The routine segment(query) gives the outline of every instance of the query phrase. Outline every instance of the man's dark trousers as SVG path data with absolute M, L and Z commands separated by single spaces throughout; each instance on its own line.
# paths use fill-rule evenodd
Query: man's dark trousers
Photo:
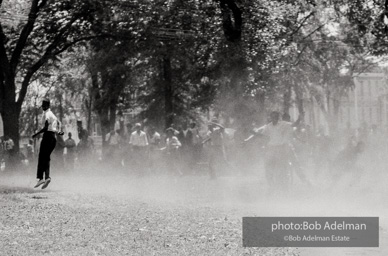
M 39 179 L 43 179 L 43 174 L 45 174 L 45 179 L 48 179 L 50 176 L 50 156 L 56 145 L 56 137 L 55 133 L 50 131 L 46 131 L 43 136 L 40 147 L 39 158 L 38 157 L 37 178 Z

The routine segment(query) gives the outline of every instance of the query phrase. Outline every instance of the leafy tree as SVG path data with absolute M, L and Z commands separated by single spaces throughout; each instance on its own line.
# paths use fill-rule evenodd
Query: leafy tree
M 14 1 L 0 1 L 0 7 L 10 14 L 17 13 L 23 13 L 23 18 L 18 22 L 6 23 L 1 19 L 0 26 L 0 111 L 4 124 L 4 133 L 13 139 L 17 148 L 19 147 L 19 118 L 22 105 L 27 93 L 28 88 L 32 80 L 36 79 L 38 72 L 42 67 L 52 65 L 60 55 L 77 43 L 105 34 L 100 23 L 98 13 L 106 9 L 107 1 L 84 0 L 80 1 L 76 0 L 55 1 L 47 0 L 17 1 L 18 5 L 13 5 Z

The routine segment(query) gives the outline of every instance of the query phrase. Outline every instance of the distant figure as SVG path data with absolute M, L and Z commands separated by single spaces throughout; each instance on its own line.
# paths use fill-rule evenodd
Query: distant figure
M 117 153 L 120 146 L 120 137 L 119 130 L 112 130 L 108 135 L 106 139 L 106 141 L 108 145 L 108 155 L 107 155 L 110 160 L 114 161 L 113 158 L 115 158 Z
M 217 173 L 220 165 L 227 166 L 227 162 L 225 153 L 225 149 L 224 134 L 225 128 L 220 124 L 216 118 L 213 118 L 209 124 L 208 127 L 209 130 L 207 134 L 207 139 L 203 143 L 209 142 L 210 147 L 209 156 L 209 168 L 210 172 L 209 174 L 211 179 L 215 179 L 217 177 Z
M 4 144 L 4 148 L 5 156 L 4 154 L 5 168 L 7 170 L 12 170 L 15 164 L 15 157 L 14 146 L 15 146 L 13 141 L 10 137 L 6 136 L 5 137 Z
M 55 158 L 53 163 L 55 168 L 56 169 L 62 171 L 64 170 L 65 165 L 64 152 L 65 146 L 65 142 L 63 136 L 63 135 L 56 134 L 57 143 L 53 152 L 54 159 Z
M 44 126 L 39 132 L 33 135 L 33 139 L 41 133 L 43 133 L 43 137 L 40 146 L 37 171 L 37 177 L 38 181 L 34 188 L 36 188 L 42 185 L 42 189 L 46 189 L 51 181 L 50 172 L 50 156 L 56 145 L 56 134 L 59 130 L 58 121 L 56 117 L 50 109 L 50 100 L 44 99 L 41 106 L 44 112 L 43 114 L 43 118 L 42 122 Z
M 135 127 L 135 131 L 131 133 L 129 144 L 131 145 L 132 149 L 133 155 L 132 159 L 135 166 L 136 171 L 142 171 L 144 168 L 146 164 L 147 158 L 147 153 L 148 141 L 147 136 L 145 132 L 141 130 L 141 124 L 136 122 Z
M 78 158 L 80 163 L 84 164 L 88 163 L 89 160 L 92 152 L 93 152 L 94 148 L 94 141 L 90 138 L 87 130 L 83 130 L 82 133 L 82 135 L 79 142 L 77 146 Z
M 150 127 L 150 128 L 147 135 L 148 135 L 149 149 L 149 154 L 150 166 L 151 170 L 153 170 L 157 167 L 157 163 L 159 159 L 160 155 L 160 150 L 159 152 L 161 140 L 161 135 L 156 131 L 154 127 Z
M 177 137 L 181 143 L 182 145 L 182 149 L 187 147 L 187 144 L 191 143 L 191 138 L 188 136 L 190 136 L 189 129 L 187 125 L 187 123 L 183 123 L 183 126 L 178 129 L 179 131 L 179 133 Z
M 348 173 L 353 177 L 352 183 L 360 181 L 361 171 L 362 171 L 357 165 L 357 161 L 360 155 L 364 152 L 365 146 L 364 142 L 356 140 L 358 139 L 354 136 L 349 139 L 349 141 L 345 148 L 339 152 L 337 156 L 331 164 L 331 170 L 334 171 L 333 176 L 333 184 L 335 184 L 339 181 L 341 177 Z
M 200 162 L 200 159 L 202 147 L 201 138 L 199 132 L 199 131 L 195 122 L 192 122 L 190 125 L 188 138 L 189 136 L 190 140 L 191 141 L 187 144 L 189 145 L 190 158 L 189 160 L 190 168 L 193 169 L 195 168 L 196 164 Z
M 68 170 L 74 170 L 74 166 L 76 155 L 76 142 L 72 138 L 72 134 L 70 131 L 68 134 L 68 138 L 65 142 L 65 146 L 67 150 L 66 161 L 66 163 Z
M 182 146 L 180 152 L 181 150 L 182 169 L 186 175 L 188 173 L 192 166 L 192 134 L 189 129 L 186 122 L 185 122 L 181 128 L 179 129 L 178 140 L 181 142 Z
M 289 157 L 289 144 L 291 143 L 293 130 L 291 123 L 280 120 L 280 113 L 274 110 L 270 115 L 270 123 L 267 124 L 253 131 L 258 135 L 263 135 L 268 138 L 268 142 L 266 148 L 264 165 L 266 178 L 269 186 L 269 193 L 272 193 L 275 188 L 285 190 L 288 188 L 290 176 L 288 173 L 289 163 L 288 165 Z M 246 141 L 250 140 L 253 136 L 252 136 L 245 140 Z
M 28 161 L 29 165 L 31 165 L 33 163 L 34 159 L 34 143 L 33 139 L 29 139 L 29 141 L 26 148 L 27 149 L 27 153 L 26 157 Z
M 177 175 L 181 175 L 183 174 L 179 166 L 180 158 L 180 154 L 179 150 L 182 145 L 178 138 L 175 135 L 175 129 L 171 127 L 169 127 L 166 131 L 166 148 L 165 146 L 167 157 L 167 165 L 171 173 Z
M 301 126 L 300 119 L 298 119 L 298 121 L 294 123 L 291 122 L 291 118 L 289 114 L 288 113 L 284 113 L 282 117 L 282 120 L 289 123 L 293 125 L 293 130 L 291 139 L 289 143 L 285 145 L 288 149 L 288 162 L 290 166 L 295 173 L 303 183 L 310 185 L 310 183 L 306 177 L 306 176 L 302 167 L 302 164 L 299 155 L 297 154 L 296 145 L 300 145 L 300 142 L 304 142 L 302 137 L 298 136 L 298 135 L 302 133 L 299 133 Z
M 150 148 L 159 149 L 160 144 L 161 140 L 161 135 L 156 131 L 155 127 L 150 127 L 148 134 L 148 139 L 150 147 Z
M 127 144 L 129 144 L 130 138 L 133 131 L 132 130 L 132 125 L 131 123 L 127 123 L 126 126 L 126 130 L 124 134 L 125 142 Z

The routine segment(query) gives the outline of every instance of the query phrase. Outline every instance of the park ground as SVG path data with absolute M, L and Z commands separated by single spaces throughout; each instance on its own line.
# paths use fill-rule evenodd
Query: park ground
M 52 174 L 53 181 L 46 190 L 33 189 L 35 182 L 33 171 L 25 173 L 10 174 L 0 173 L 0 255 L 301 255 L 388 255 L 388 220 L 387 189 L 386 182 L 366 180 L 357 187 L 343 187 L 328 190 L 323 186 L 314 185 L 310 187 L 298 185 L 287 196 L 267 198 L 265 181 L 260 175 L 220 177 L 216 180 L 210 180 L 205 176 L 189 176 L 185 177 L 157 176 L 136 177 L 123 174 L 113 174 L 112 169 L 93 173 Z M 241 239 L 242 235 L 242 219 L 246 216 L 380 216 L 380 248 L 243 248 Z

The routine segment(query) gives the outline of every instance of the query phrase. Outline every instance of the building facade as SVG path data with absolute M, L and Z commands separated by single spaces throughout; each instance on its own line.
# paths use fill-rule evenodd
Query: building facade
M 355 85 L 341 98 L 337 122 L 337 127 L 340 129 L 356 129 L 362 126 L 370 127 L 374 125 L 381 128 L 388 128 L 388 78 L 386 74 L 381 72 L 382 73 L 362 73 L 355 76 L 353 80 Z M 317 103 L 312 97 L 307 97 L 304 99 L 305 119 L 305 123 L 309 125 L 315 130 L 324 129 L 326 133 L 329 133 L 329 125 L 325 116 L 322 110 Z M 294 105 L 290 112 L 295 121 L 299 115 L 297 108 Z

